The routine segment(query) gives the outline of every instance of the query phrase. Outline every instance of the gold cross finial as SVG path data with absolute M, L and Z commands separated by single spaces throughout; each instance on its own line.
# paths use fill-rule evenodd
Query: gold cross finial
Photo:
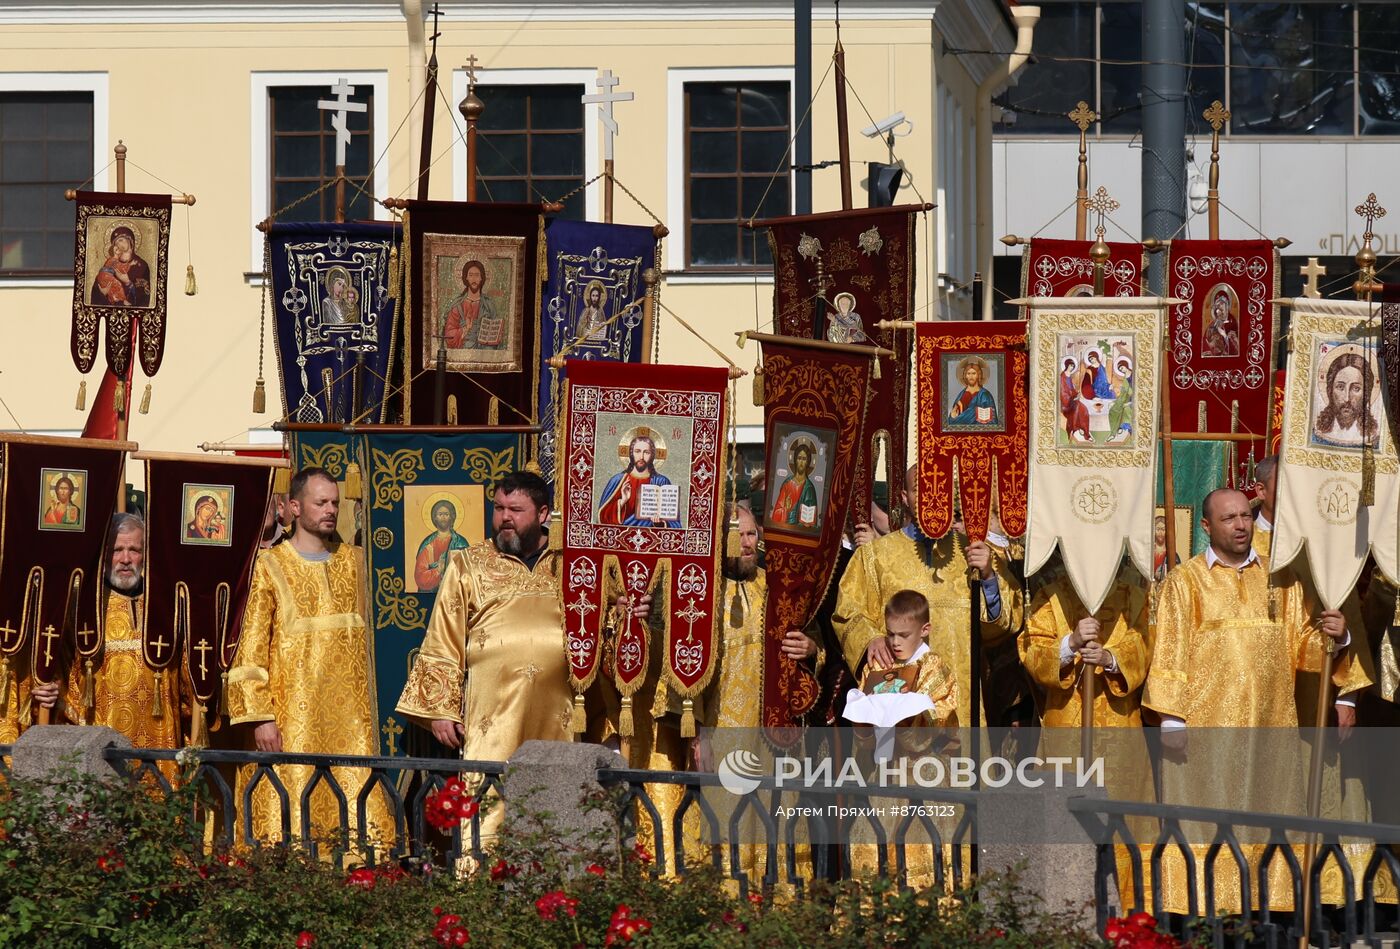
M 1220 100 L 1215 100 L 1203 114 L 1203 116 L 1211 126 L 1214 132 L 1218 133 L 1231 117 L 1231 112 L 1226 109 Z
M 1097 121 L 1099 117 L 1089 106 L 1086 101 L 1079 101 L 1075 109 L 1068 114 L 1068 118 L 1080 129 L 1081 133 L 1085 133 L 1093 122 Z
M 1101 240 L 1105 232 L 1105 216 L 1120 208 L 1120 203 L 1111 197 L 1105 186 L 1100 186 L 1086 204 L 1087 209 L 1097 215 L 1096 234 Z
M 396 721 L 393 717 L 389 717 L 386 724 L 381 727 L 381 732 L 387 737 L 388 752 L 390 756 L 396 756 L 398 753 L 397 742 L 397 736 L 403 733 L 404 729 Z
M 50 665 L 53 661 L 52 650 L 51 652 L 52 641 L 59 636 L 53 625 L 48 625 L 41 634 L 44 641 L 44 661 L 46 666 Z
M 479 60 L 474 53 L 469 55 L 465 63 L 464 69 L 467 75 L 469 88 L 474 87 L 477 81 L 476 71 L 479 64 Z
M 1366 219 L 1366 229 L 1363 235 L 1363 241 L 1368 242 L 1374 238 L 1373 227 L 1374 221 L 1384 217 L 1387 213 L 1386 209 L 1379 204 L 1374 193 L 1370 193 L 1365 201 L 1354 209 L 1356 214 Z
M 1318 257 L 1309 257 L 1306 265 L 1300 268 L 1299 272 L 1306 278 L 1304 290 L 1304 296 L 1310 298 L 1321 298 L 1321 293 L 1318 287 L 1318 279 L 1327 275 L 1327 268 L 1319 263 Z
M 201 640 L 192 647 L 199 655 L 200 659 L 200 672 L 202 677 L 208 677 L 207 664 L 207 655 L 214 648 L 208 643 Z

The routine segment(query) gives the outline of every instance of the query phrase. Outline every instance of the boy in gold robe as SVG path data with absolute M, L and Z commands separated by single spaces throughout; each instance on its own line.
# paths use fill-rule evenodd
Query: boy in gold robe
M 289 540 L 260 552 L 256 560 L 237 650 L 228 680 L 230 724 L 250 726 L 257 751 L 357 755 L 375 755 L 378 750 L 372 707 L 373 680 L 372 635 L 367 626 L 363 558 L 359 548 L 340 542 L 336 529 L 340 501 L 338 484 L 323 468 L 306 468 L 292 478 L 287 506 L 296 528 Z M 364 769 L 337 767 L 330 769 L 347 799 L 350 828 L 341 828 L 335 797 L 324 782 L 312 793 L 312 835 L 327 843 L 347 829 L 354 847 L 358 829 L 387 843 L 396 832 L 386 796 L 378 789 L 367 799 L 366 827 L 358 828 L 355 800 L 371 774 Z M 283 812 L 277 795 L 264 777 L 252 797 L 253 834 L 261 838 L 279 838 Z M 293 834 L 300 834 L 302 792 L 314 774 L 311 766 L 283 765 L 275 768 L 286 790 Z M 238 794 L 253 777 L 252 765 L 240 769 Z

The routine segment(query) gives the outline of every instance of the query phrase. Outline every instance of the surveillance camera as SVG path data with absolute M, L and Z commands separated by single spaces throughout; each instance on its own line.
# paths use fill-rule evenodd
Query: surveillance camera
M 899 126 L 907 122 L 912 129 L 912 122 L 908 120 L 903 112 L 897 112 L 892 115 L 876 123 L 863 129 L 862 133 L 865 137 L 874 138 L 890 133 Z

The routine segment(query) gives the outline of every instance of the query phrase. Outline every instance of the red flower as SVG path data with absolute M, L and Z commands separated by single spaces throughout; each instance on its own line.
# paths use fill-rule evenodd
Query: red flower
M 398 864 L 390 864 L 377 868 L 374 872 L 381 879 L 392 882 L 406 878 L 408 874 Z
M 315 944 L 316 940 L 316 936 L 310 931 L 301 931 L 297 937 L 295 945 L 298 949 L 307 949 Z
M 596 876 L 600 878 L 605 878 L 607 870 L 599 864 L 595 863 L 591 863 L 585 868 L 585 872 Z
M 464 781 L 459 777 L 453 777 L 446 781 L 443 788 L 443 792 L 452 796 L 463 796 L 466 792 L 466 786 Z
M 519 875 L 520 868 L 507 863 L 505 859 L 501 858 L 490 868 L 490 876 L 493 881 L 498 881 L 513 878 Z
M 608 932 L 605 939 L 605 946 L 610 946 L 630 943 L 635 937 L 651 930 L 652 926 L 647 919 L 632 917 L 630 908 L 625 904 L 618 904 L 611 918 Z
M 124 867 L 124 862 L 117 854 L 115 850 L 109 850 L 106 854 L 98 858 L 97 863 L 97 868 L 103 872 L 110 872 Z
M 439 829 L 446 830 L 463 820 L 467 820 L 475 816 L 479 809 L 479 803 L 465 795 L 465 787 L 459 779 L 451 779 L 443 788 L 429 794 L 425 802 L 425 815 L 430 824 Z
M 747 897 L 750 903 L 756 906 L 763 906 L 764 898 L 761 892 L 754 891 L 750 893 Z
M 1151 915 L 1145 912 L 1139 911 L 1131 915 L 1126 918 L 1126 923 L 1131 926 L 1153 930 L 1157 928 L 1157 920 Z
M 371 869 L 362 867 L 351 872 L 346 879 L 346 884 L 367 890 L 372 889 L 375 884 L 376 877 L 375 872 Z
M 653 856 L 642 843 L 637 843 L 634 848 L 633 855 L 635 859 L 643 863 L 648 863 L 652 861 Z
M 535 901 L 535 905 L 540 918 L 550 921 L 556 920 L 558 911 L 562 909 L 570 917 L 575 916 L 578 900 L 567 896 L 562 890 L 556 890 L 545 894 Z

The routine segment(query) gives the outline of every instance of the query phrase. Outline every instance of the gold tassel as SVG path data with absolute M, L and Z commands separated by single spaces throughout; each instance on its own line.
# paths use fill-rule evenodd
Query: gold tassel
M 189 741 L 190 746 L 196 748 L 207 748 L 209 743 L 209 731 L 205 705 L 195 702 L 191 718 L 191 729 Z
M 8 657 L 0 657 L 0 714 L 5 714 L 8 709 L 8 701 L 10 689 L 10 667 Z
M 1207 407 L 1204 401 L 1198 402 L 1197 421 L 1197 433 L 1205 433 L 1207 429 Z
M 736 558 L 742 556 L 742 543 L 739 532 L 739 524 L 737 516 L 731 518 L 727 526 L 726 537 L 725 556 L 729 558 Z
M 229 702 L 228 684 L 229 680 L 228 672 L 226 670 L 221 673 L 220 704 L 220 708 L 224 714 L 228 714 Z
M 500 401 L 498 397 L 492 396 L 489 403 L 487 418 L 487 424 L 494 426 L 499 424 L 500 406 Z
M 92 659 L 86 659 L 84 663 L 83 688 L 81 695 L 81 704 L 86 711 L 95 708 L 95 684 L 94 665 Z
M 586 718 L 585 700 L 583 694 L 579 693 L 574 695 L 574 701 L 570 723 L 570 730 L 575 733 L 582 734 L 587 728 Z
M 694 738 L 696 735 L 696 721 L 694 713 L 694 703 L 692 699 L 687 698 L 683 701 L 680 731 L 681 738 Z
M 357 498 L 361 495 L 362 491 L 361 473 L 358 464 L 352 462 L 346 467 L 345 474 L 345 493 L 350 498 Z
M 119 416 L 123 414 L 125 409 L 125 381 L 119 380 L 116 385 L 114 393 L 113 411 Z
M 455 395 L 449 395 L 447 398 L 446 412 L 445 416 L 447 424 L 452 425 L 458 424 L 458 403 Z
M 80 411 L 85 410 L 87 393 L 86 386 L 86 379 L 81 379 L 75 402 L 75 410 Z
M 757 407 L 762 407 L 765 403 L 765 397 L 763 371 L 762 366 L 757 366 L 754 371 L 753 382 L 753 404 Z
M 152 387 L 148 382 L 145 386 L 139 408 L 139 413 L 145 415 L 149 413 L 151 401 Z
M 1359 498 L 1359 505 L 1366 507 L 1375 505 L 1375 464 L 1374 451 L 1369 443 L 1363 447 L 1362 466 L 1362 477 Z
M 155 681 L 152 708 L 152 720 L 160 720 L 164 718 L 163 686 L 164 670 L 156 670 L 154 674 Z
M 194 296 L 198 293 L 194 268 L 192 264 L 187 264 L 184 293 L 188 296 Z
M 279 467 L 275 469 L 273 479 L 273 492 L 277 494 L 288 494 L 290 489 L 290 482 L 292 474 L 290 467 Z
M 266 399 L 265 382 L 263 377 L 260 374 L 256 379 L 253 397 L 253 412 L 256 414 L 264 414 L 266 411 Z
M 390 251 L 388 267 L 388 289 L 387 294 L 390 299 L 397 299 L 399 294 L 399 251 L 397 246 L 393 246 Z
M 882 378 L 879 358 L 875 357 L 873 360 L 873 366 L 871 376 L 871 378 L 877 380 Z
M 557 511 L 552 511 L 549 521 L 548 540 L 548 549 L 555 551 L 561 551 L 563 547 L 562 514 Z
M 628 738 L 634 735 L 634 725 L 632 705 L 632 696 L 622 696 L 618 725 L 618 732 L 621 737 Z

